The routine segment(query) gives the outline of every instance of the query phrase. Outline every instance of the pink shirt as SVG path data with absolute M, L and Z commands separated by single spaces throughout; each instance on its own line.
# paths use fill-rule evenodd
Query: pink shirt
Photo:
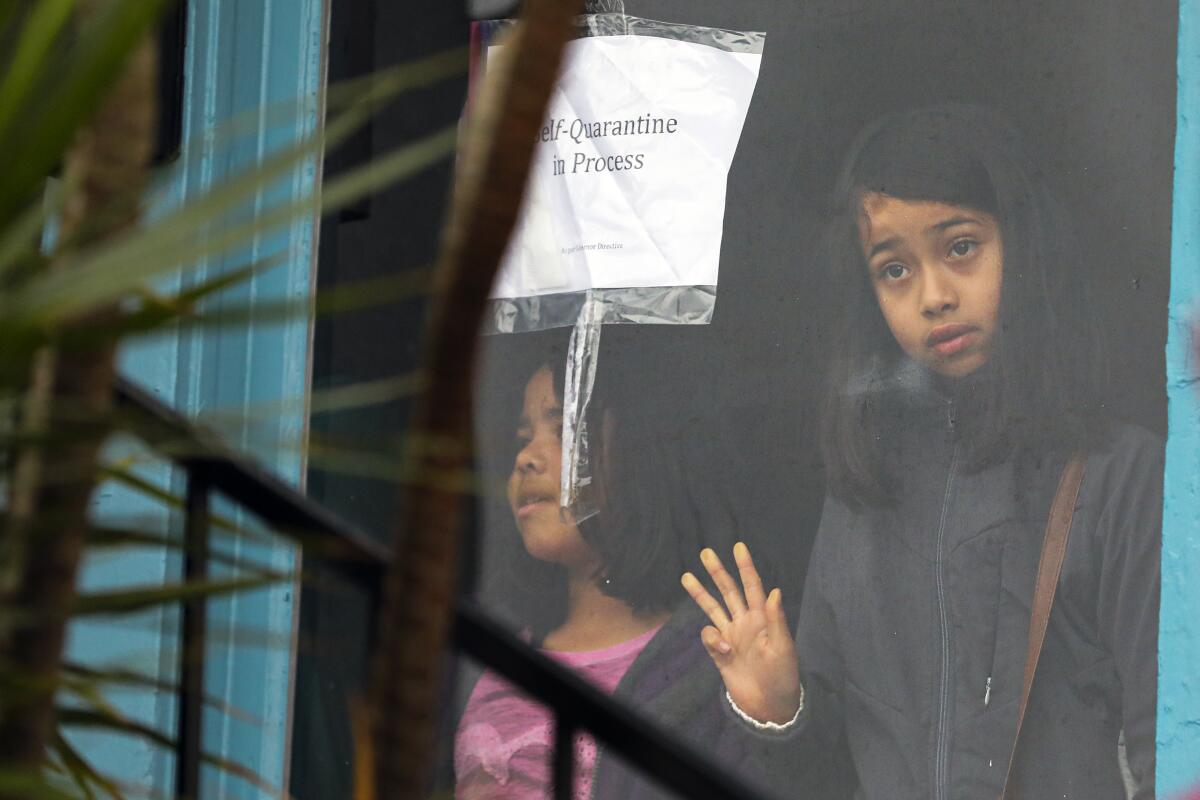
M 551 795 L 550 759 L 553 747 L 553 718 L 545 707 L 532 700 L 490 670 L 485 671 L 472 691 L 458 729 L 455 744 L 456 799 L 461 800 L 541 800 Z M 541 651 L 547 655 L 570 667 L 604 691 L 611 693 L 637 657 L 657 632 L 657 628 L 630 640 L 601 650 L 582 652 Z M 596 744 L 590 736 L 579 734 L 575 741 L 575 783 L 573 796 L 578 800 L 589 797 L 596 758 Z

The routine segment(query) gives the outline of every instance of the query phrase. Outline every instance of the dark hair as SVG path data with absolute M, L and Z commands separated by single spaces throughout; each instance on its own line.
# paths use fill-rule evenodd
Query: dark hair
M 1017 131 L 999 113 L 972 106 L 940 106 L 891 114 L 872 123 L 856 138 L 844 163 L 835 191 L 829 253 L 836 307 L 845 313 L 834 339 L 834 355 L 825 402 L 822 447 L 831 493 L 852 505 L 891 503 L 897 489 L 886 471 L 888 424 L 894 424 L 895 391 L 912 390 L 913 369 L 886 326 L 869 280 L 858 227 L 864 194 L 876 192 L 904 200 L 932 200 L 974 208 L 996 217 L 1003 245 L 1003 277 L 996 340 L 988 364 L 958 384 L 971 387 L 959 435 L 966 448 L 968 469 L 976 470 L 1009 458 L 1026 459 L 1087 449 L 1101 429 L 1096 407 L 1102 376 L 1097 330 L 1090 318 L 1089 270 L 1077 245 L 1069 216 L 1053 196 L 1043 173 L 1036 167 Z
M 736 532 L 732 510 L 712 472 L 718 468 L 709 454 L 700 452 L 700 439 L 688 423 L 678 418 L 670 380 L 663 380 L 662 367 L 636 347 L 622 347 L 617 336 L 605 333 L 617 346 L 602 349 L 586 418 L 590 438 L 593 479 L 602 481 L 600 513 L 579 523 L 580 533 L 601 557 L 601 590 L 639 611 L 669 610 L 686 597 L 678 582 L 682 573 L 693 566 L 700 548 L 710 546 L 727 551 Z M 566 612 L 566 572 L 559 565 L 538 561 L 525 551 L 508 515 L 505 531 L 494 531 L 505 546 L 491 594 L 506 605 L 517 623 L 543 634 L 560 624 Z M 564 386 L 566 361 L 566 331 L 537 334 L 545 338 L 537 357 L 511 360 L 508 381 L 522 389 L 539 369 L 550 368 L 559 401 Z M 510 435 L 516 418 L 514 387 L 507 418 L 496 418 Z M 511 457 L 502 469 L 511 468 Z

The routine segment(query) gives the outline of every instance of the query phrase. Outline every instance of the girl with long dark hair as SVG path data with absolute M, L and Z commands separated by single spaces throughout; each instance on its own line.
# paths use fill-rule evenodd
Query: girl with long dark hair
M 560 504 L 565 350 L 551 346 L 549 354 L 516 373 L 525 377 L 505 495 L 516 528 L 502 544 L 502 565 L 488 594 L 540 649 L 650 717 L 734 764 L 742 741 L 721 703 L 718 676 L 713 672 L 699 640 L 704 616 L 679 594 L 675 580 L 702 545 L 716 542 L 708 532 L 733 530 L 715 484 L 701 475 L 705 465 L 686 430 L 673 428 L 664 412 L 670 399 L 655 397 L 656 372 L 609 348 L 603 353 L 586 419 L 598 513 L 581 521 Z M 550 796 L 549 758 L 553 741 L 551 714 L 492 672 L 467 678 L 468 697 L 458 725 L 455 748 L 456 797 L 526 800 Z M 583 736 L 577 745 L 575 796 L 614 800 L 660 797 L 662 792 Z
M 777 589 L 767 594 L 744 544 L 733 548 L 741 586 L 710 549 L 701 555 L 724 600 L 717 601 L 688 573 L 683 585 L 712 621 L 701 637 L 747 730 L 759 731 L 768 776 L 793 794 L 839 757 L 848 763 L 854 785 L 814 796 L 945 799 L 1000 796 L 1013 752 L 1034 585 L 1049 507 L 1065 463 L 1077 455 L 1086 460 L 1071 536 L 1010 780 L 1017 798 L 1153 798 L 1162 443 L 1141 429 L 1104 419 L 1098 337 L 1086 291 L 1089 267 L 1068 220 L 1013 128 L 993 112 L 973 107 L 944 107 L 893 114 L 868 127 L 853 144 L 837 187 L 829 257 L 845 318 L 836 338 L 823 421 L 823 451 L 829 487 L 793 641 Z

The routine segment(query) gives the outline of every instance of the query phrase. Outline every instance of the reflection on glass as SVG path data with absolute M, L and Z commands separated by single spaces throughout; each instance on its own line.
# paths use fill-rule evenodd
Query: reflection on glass
M 733 718 L 724 707 L 720 682 L 698 640 L 703 618 L 679 588 L 678 576 L 703 544 L 715 544 L 705 531 L 730 528 L 713 488 L 688 469 L 688 438 L 672 432 L 664 407 L 636 367 L 613 374 L 623 354 L 608 351 L 601 359 L 589 412 L 600 513 L 578 524 L 559 504 L 562 446 L 562 397 L 565 332 L 532 335 L 554 344 L 550 353 L 513 377 L 525 381 L 514 430 L 513 455 L 505 493 L 514 529 L 500 544 L 509 551 L 494 592 L 534 645 L 669 729 L 732 761 L 739 753 Z M 466 677 L 470 687 L 457 727 L 454 761 L 458 798 L 531 798 L 548 796 L 554 723 L 547 710 L 489 671 Z M 605 753 L 590 737 L 580 736 L 576 746 L 576 795 L 626 799 L 651 790 L 649 781 Z

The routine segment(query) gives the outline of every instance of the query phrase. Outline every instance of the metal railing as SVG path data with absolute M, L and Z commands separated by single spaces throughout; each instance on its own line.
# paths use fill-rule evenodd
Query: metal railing
M 317 552 L 319 559 L 377 598 L 391 552 L 369 535 L 323 508 L 224 443 L 220 437 L 193 423 L 132 383 L 120 379 L 115 392 L 119 411 L 138 417 L 140 432 L 151 446 L 158 445 L 186 475 L 184 539 L 184 579 L 199 580 L 206 576 L 211 493 L 219 492 L 259 518 L 271 530 Z M 572 796 L 575 748 L 571 744 L 578 731 L 587 731 L 633 767 L 678 796 L 711 800 L 758 800 L 765 796 L 745 785 L 678 738 L 664 732 L 494 622 L 483 610 L 464 598 L 456 611 L 453 647 L 509 681 L 550 709 L 556 720 L 552 770 L 555 799 L 566 800 Z M 200 798 L 206 600 L 200 597 L 183 602 L 176 742 L 176 793 L 180 797 Z

